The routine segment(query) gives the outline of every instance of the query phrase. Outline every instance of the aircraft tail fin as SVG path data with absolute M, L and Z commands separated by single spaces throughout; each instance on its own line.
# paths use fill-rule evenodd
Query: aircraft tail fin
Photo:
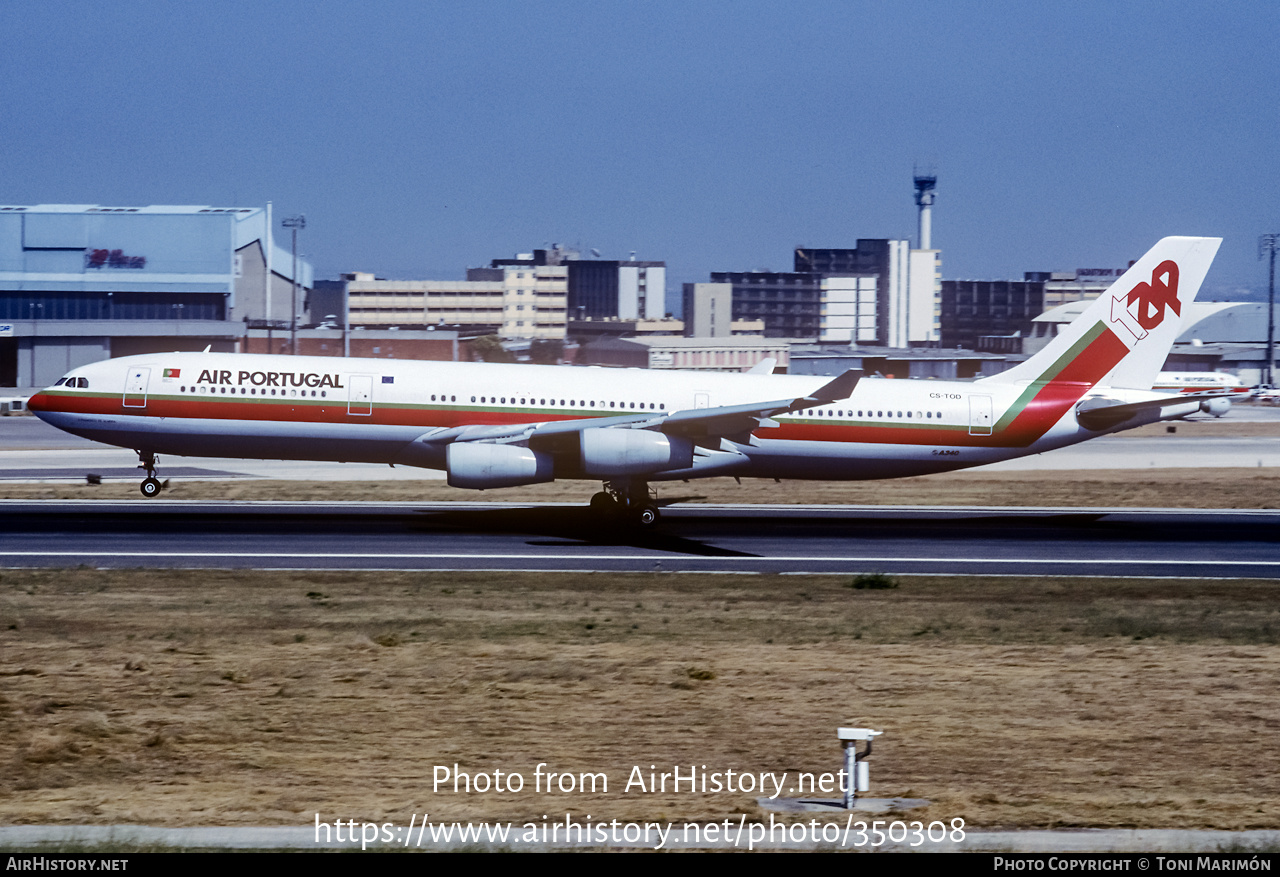
M 1043 349 L 1016 368 L 982 380 L 994 382 L 1062 382 L 1135 389 L 1151 388 L 1180 330 L 1186 307 L 1193 301 L 1221 243 L 1221 238 L 1165 237 L 1152 248 Z

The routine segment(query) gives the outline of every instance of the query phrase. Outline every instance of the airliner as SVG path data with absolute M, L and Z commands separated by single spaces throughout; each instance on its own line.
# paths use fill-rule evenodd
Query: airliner
M 1225 372 L 1162 372 L 1158 374 L 1152 389 L 1156 391 L 1189 394 L 1212 390 L 1226 391 L 1227 395 L 1203 400 L 1201 404 L 1201 411 L 1220 418 L 1229 411 L 1232 397 L 1246 397 L 1252 394 L 1254 389 L 1241 381 L 1239 377 Z
M 849 371 L 834 378 L 812 376 L 188 352 L 131 356 L 80 366 L 30 399 L 30 410 L 68 433 L 135 450 L 147 475 L 140 488 L 145 497 L 159 496 L 158 454 L 375 463 L 443 469 L 451 486 L 482 490 L 570 479 L 600 480 L 604 489 L 592 496 L 591 507 L 651 527 L 660 516 L 651 483 L 719 476 L 825 480 L 883 479 L 962 469 L 1051 450 L 1159 420 L 1185 416 L 1222 391 L 1172 395 L 1151 390 L 1189 302 L 1193 300 L 1221 243 L 1219 238 L 1169 237 L 1160 241 L 1043 350 L 1006 372 L 974 381 L 892 380 Z

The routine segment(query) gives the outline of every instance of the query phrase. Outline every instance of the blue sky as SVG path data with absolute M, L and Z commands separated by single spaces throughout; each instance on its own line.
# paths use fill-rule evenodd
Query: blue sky
M 1228 298 L 1267 286 L 1256 237 L 1280 230 L 1277 154 L 1280 131 L 1279 5 L 1262 2 L 789 2 L 398 2 L 0 3 L 0 203 L 199 204 L 248 207 L 273 202 L 277 215 L 307 214 L 301 245 L 322 278 L 357 269 L 395 278 L 459 278 L 467 266 L 556 242 L 601 250 L 606 258 L 666 259 L 672 288 L 716 270 L 789 269 L 794 246 L 852 246 L 858 237 L 914 237 L 913 163 L 933 163 L 940 177 L 933 227 L 945 278 L 1020 278 L 1023 271 L 1122 266 L 1166 234 L 1216 235 L 1226 239 L 1201 297 Z

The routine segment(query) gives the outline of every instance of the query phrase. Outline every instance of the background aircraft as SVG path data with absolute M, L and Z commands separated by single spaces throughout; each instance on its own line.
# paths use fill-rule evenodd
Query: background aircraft
M 1227 394 L 1216 398 L 1202 400 L 1200 410 L 1216 417 L 1221 417 L 1229 411 L 1232 398 L 1246 397 L 1253 393 L 1254 388 L 1243 384 L 1237 376 L 1223 372 L 1160 372 L 1152 389 L 1159 392 L 1173 392 L 1185 394 L 1221 391 Z

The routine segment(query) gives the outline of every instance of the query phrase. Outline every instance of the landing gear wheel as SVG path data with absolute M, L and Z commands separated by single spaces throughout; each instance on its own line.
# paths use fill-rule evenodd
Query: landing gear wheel
M 643 529 L 650 529 L 657 525 L 660 518 L 660 514 L 658 508 L 651 504 L 644 504 L 634 510 L 634 519 L 637 525 Z
M 593 495 L 590 500 L 589 507 L 595 513 L 604 515 L 614 513 L 617 509 L 617 503 L 611 495 L 604 490 Z
M 143 496 L 147 498 L 153 498 L 159 495 L 163 487 L 162 483 L 154 477 L 148 477 L 140 484 L 140 490 Z

